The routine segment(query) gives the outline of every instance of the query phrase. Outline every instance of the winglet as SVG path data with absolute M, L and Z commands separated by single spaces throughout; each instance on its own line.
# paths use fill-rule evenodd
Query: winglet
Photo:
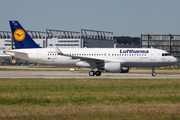
M 53 43 L 52 43 L 55 49 L 59 56 L 60 55 L 65 55 L 58 49 L 60 48 L 56 48 L 58 47 Z

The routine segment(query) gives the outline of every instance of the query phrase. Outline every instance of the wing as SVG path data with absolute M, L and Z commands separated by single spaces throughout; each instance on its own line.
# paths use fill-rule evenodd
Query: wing
M 126 61 L 122 60 L 119 60 L 109 59 L 101 57 L 97 58 L 96 56 L 96 58 L 91 56 L 85 56 L 87 57 L 83 56 L 77 56 L 67 55 L 62 52 L 61 51 L 59 48 L 58 49 L 54 43 L 53 46 L 54 46 L 56 51 L 58 54 L 59 55 L 71 57 L 73 59 L 80 59 L 81 61 L 85 61 L 90 64 L 90 65 L 92 69 L 99 68 L 103 67 L 104 65 L 104 63 L 113 62 L 121 62 L 122 63 Z

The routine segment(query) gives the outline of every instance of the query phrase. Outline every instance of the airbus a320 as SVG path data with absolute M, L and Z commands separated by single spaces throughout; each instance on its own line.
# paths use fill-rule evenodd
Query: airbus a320
M 59 48 L 54 44 L 53 43 L 54 48 L 42 48 L 34 42 L 32 38 L 28 35 L 24 28 L 20 25 L 18 21 L 9 21 L 12 33 L 12 37 L 14 41 L 15 47 L 16 49 L 6 51 L 6 54 L 14 56 L 23 59 L 40 63 L 45 64 L 64 67 L 82 67 L 91 68 L 91 71 L 89 73 L 90 76 L 95 76 L 93 75 L 100 76 L 101 74 L 101 70 L 105 70 L 106 72 L 115 73 L 125 73 L 129 72 L 129 68 L 132 67 L 151 67 L 152 69 L 152 76 L 156 76 L 156 74 L 154 70 L 154 67 L 170 66 L 176 63 L 177 59 L 169 54 L 169 53 L 163 50 L 150 48 Z M 20 38 L 17 34 L 21 35 Z M 94 69 L 98 69 L 95 72 Z

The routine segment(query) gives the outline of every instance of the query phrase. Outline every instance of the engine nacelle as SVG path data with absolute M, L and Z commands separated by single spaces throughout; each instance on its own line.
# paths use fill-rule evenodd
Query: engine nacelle
M 121 69 L 121 73 L 128 73 L 129 71 L 129 67 L 122 67 Z
M 111 62 L 113 63 L 105 63 L 104 68 L 104 69 L 106 72 L 115 73 L 120 73 L 121 71 L 121 63 L 117 63 L 113 62 L 115 63 Z

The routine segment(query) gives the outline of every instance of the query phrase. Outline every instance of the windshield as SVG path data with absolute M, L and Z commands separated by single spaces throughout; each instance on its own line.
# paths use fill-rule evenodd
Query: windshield
M 168 53 L 162 53 L 162 56 L 172 56 Z

